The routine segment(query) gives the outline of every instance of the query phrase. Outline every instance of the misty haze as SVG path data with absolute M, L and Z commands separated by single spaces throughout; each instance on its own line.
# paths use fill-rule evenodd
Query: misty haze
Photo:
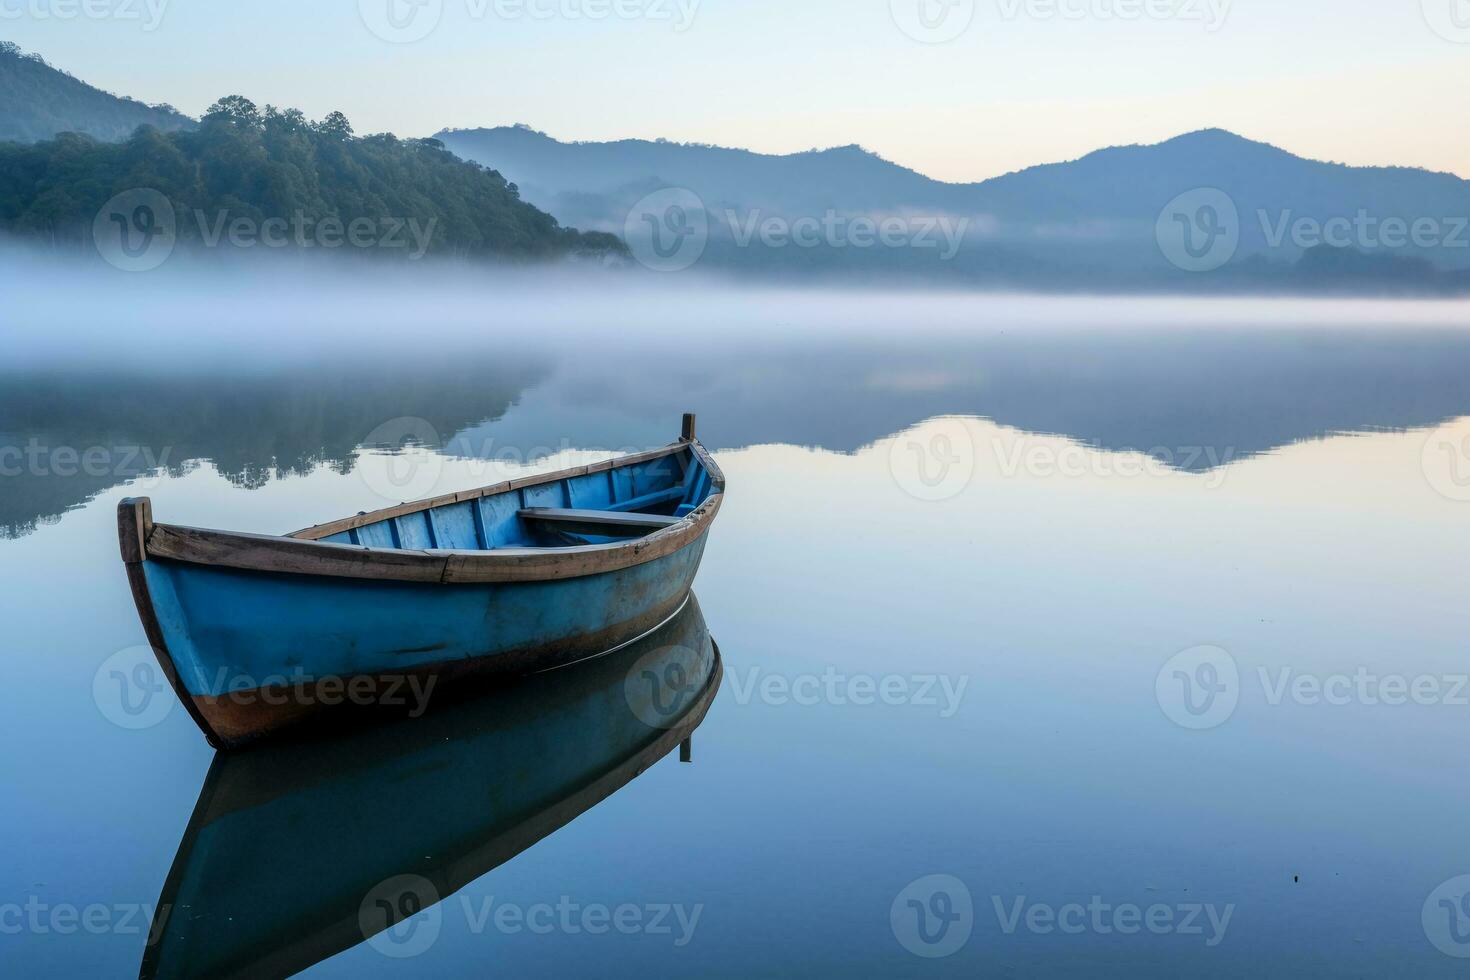
M 1470 482 L 1470 150 L 1464 136 L 1470 21 L 1458 0 L 1368 5 L 1312 0 L 815 0 L 795 6 L 721 0 L 399 0 L 208 7 L 177 0 L 0 3 L 0 622 L 6 623 L 0 962 L 15 977 L 951 977 L 1456 977 L 1470 951 L 1470 867 L 1461 848 L 1466 791 L 1452 760 L 1470 704 L 1464 621 Z

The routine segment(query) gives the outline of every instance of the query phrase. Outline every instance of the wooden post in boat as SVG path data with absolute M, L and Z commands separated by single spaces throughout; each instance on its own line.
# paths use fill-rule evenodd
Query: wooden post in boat
M 696 436 L 696 415 L 692 413 L 687 413 L 683 415 L 681 437 L 681 441 L 686 442 L 691 442 L 695 440 Z
M 680 744 L 680 759 L 681 763 L 688 763 L 692 762 L 692 736 L 684 739 Z
M 139 564 L 147 558 L 146 542 L 153 529 L 151 500 L 145 496 L 140 498 L 127 498 L 120 502 L 118 510 L 119 538 L 122 557 L 125 564 Z

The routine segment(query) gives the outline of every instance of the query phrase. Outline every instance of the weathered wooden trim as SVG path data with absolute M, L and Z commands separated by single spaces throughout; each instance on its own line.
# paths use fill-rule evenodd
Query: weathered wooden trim
M 710 475 L 712 487 L 717 493 L 722 493 L 725 487 L 725 477 L 722 471 L 700 442 L 695 441 L 688 445 Z
M 698 509 L 670 527 L 626 542 L 565 548 L 472 551 L 384 549 L 282 537 L 157 524 L 148 542 L 148 557 L 251 571 L 361 579 L 435 583 L 503 583 L 560 580 L 620 570 L 670 555 L 705 535 L 717 512 L 723 495 L 715 493 Z
M 411 502 L 281 536 L 231 532 L 166 524 L 153 524 L 148 499 L 123 501 L 119 513 L 120 539 L 125 561 L 153 558 L 261 572 L 424 583 L 505 583 L 560 580 L 617 571 L 672 554 L 705 535 L 721 504 L 725 477 L 698 441 L 680 442 L 655 450 L 415 502 Z M 689 449 L 710 474 L 712 492 L 703 505 L 674 524 L 629 541 L 563 548 L 536 548 L 463 551 L 386 549 L 322 541 L 325 537 L 414 513 L 663 458 Z
M 141 498 L 126 498 L 119 503 L 117 515 L 121 556 L 124 563 L 139 563 L 147 558 L 146 542 L 153 529 L 151 502 L 148 497 Z
M 321 575 L 348 578 L 389 578 L 401 581 L 439 582 L 446 558 L 423 551 L 369 548 L 264 535 L 221 531 L 163 524 L 155 526 L 149 558 L 258 571 Z
M 181 680 L 157 617 L 143 565 L 148 555 L 146 543 L 153 530 L 150 501 L 146 498 L 128 498 L 119 503 L 118 514 L 120 539 L 126 572 L 131 593 L 149 644 L 170 686 L 212 746 L 217 747 L 223 744 L 220 735 L 201 713 Z
M 452 504 L 469 501 L 563 480 L 638 464 L 678 453 L 686 449 L 686 444 L 681 442 L 657 449 L 546 474 L 538 474 L 483 487 L 419 501 L 408 502 L 301 530 L 292 533 L 289 537 L 304 540 L 316 540 L 379 522 Z
M 685 413 L 682 418 L 681 435 L 681 442 L 688 443 L 696 441 L 696 415 L 692 413 Z

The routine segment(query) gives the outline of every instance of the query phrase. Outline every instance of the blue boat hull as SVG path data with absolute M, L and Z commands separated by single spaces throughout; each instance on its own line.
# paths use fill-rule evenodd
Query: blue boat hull
M 612 650 L 649 632 L 673 615 L 689 594 L 706 543 L 703 536 L 675 553 L 625 570 L 559 581 L 454 586 L 270 574 L 155 560 L 143 566 L 157 619 L 182 686 L 221 743 L 235 744 L 290 724 L 333 702 L 379 702 L 408 677 L 434 677 L 437 684 L 467 675 L 522 674 L 549 669 Z M 349 695 L 347 684 L 357 678 L 360 695 Z
M 689 594 L 724 493 L 723 475 L 693 436 L 692 415 L 679 442 L 659 450 L 359 515 L 281 537 L 154 523 L 148 498 L 124 500 L 118 508 L 121 553 L 144 629 L 168 680 L 213 745 L 239 746 L 341 706 L 395 709 L 421 706 L 447 682 L 468 676 L 536 673 L 609 652 L 650 632 L 672 617 Z

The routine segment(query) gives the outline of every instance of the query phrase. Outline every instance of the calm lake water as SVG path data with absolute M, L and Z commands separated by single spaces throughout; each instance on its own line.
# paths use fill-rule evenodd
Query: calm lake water
M 843 976 L 1463 976 L 1470 945 L 1465 736 L 1470 719 L 1466 554 L 1470 554 L 1470 330 L 1394 328 L 898 331 L 885 340 L 763 335 L 684 351 L 670 342 L 552 344 L 289 367 L 10 371 L 0 382 L 0 605 L 8 676 L 0 812 L 0 961 L 7 976 L 134 976 L 145 959 L 146 919 L 162 901 L 197 937 L 154 954 L 148 969 L 183 977 L 235 943 L 292 964 L 323 955 L 308 976 Z M 718 644 L 725 674 L 685 766 L 671 754 L 594 806 L 550 784 L 604 775 L 605 721 L 627 708 L 622 661 L 584 665 L 486 705 L 448 708 L 397 730 L 210 767 L 215 754 L 168 695 L 147 707 L 109 672 L 144 640 L 118 558 L 113 508 L 123 495 L 149 494 L 160 521 L 280 533 L 358 511 L 671 442 L 690 409 L 730 483 L 696 586 L 701 621 Z M 371 943 L 350 929 L 364 879 L 450 865 L 465 886 Z M 183 897 L 167 886 L 175 861 L 206 884 Z M 231 814 L 230 833 L 200 833 L 209 806 Z M 284 800 L 283 809 L 252 817 L 256 799 Z

